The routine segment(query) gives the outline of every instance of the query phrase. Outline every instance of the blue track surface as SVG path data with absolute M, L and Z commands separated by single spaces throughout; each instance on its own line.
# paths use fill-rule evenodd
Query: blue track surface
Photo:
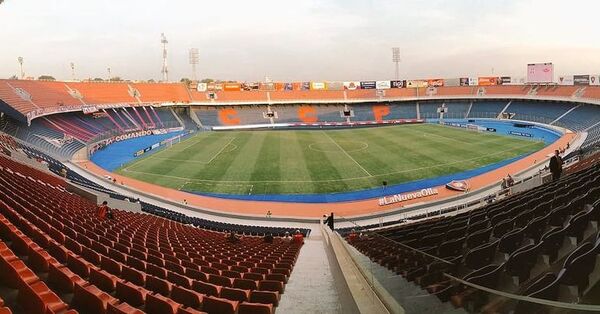
M 223 198 L 241 200 L 289 202 L 320 203 L 354 201 L 420 190 L 426 188 L 443 185 L 453 180 L 465 180 L 502 167 L 529 155 L 525 154 L 517 157 L 479 168 L 448 175 L 389 186 L 384 191 L 380 188 L 374 188 L 365 190 L 348 192 L 323 194 L 257 194 L 251 195 L 211 193 L 191 191 L 185 191 L 193 194 Z M 177 135 L 184 132 L 174 132 L 168 134 L 154 135 L 122 141 L 111 145 L 93 155 L 91 159 L 94 163 L 107 170 L 112 171 L 133 160 L 133 153 L 139 150 L 170 137 Z M 468 123 L 496 129 L 495 134 L 510 136 L 510 131 L 532 134 L 531 139 L 543 140 L 547 146 L 560 138 L 561 134 L 556 131 L 537 126 L 529 128 L 515 128 L 512 122 L 489 120 L 476 120 Z M 447 119 L 447 122 L 467 123 L 467 120 Z
M 166 134 L 152 135 L 126 140 L 114 143 L 101 150 L 97 151 L 91 158 L 91 161 L 107 171 L 113 171 L 136 158 L 132 155 L 138 151 L 161 141 L 185 132 L 186 131 L 179 131 Z

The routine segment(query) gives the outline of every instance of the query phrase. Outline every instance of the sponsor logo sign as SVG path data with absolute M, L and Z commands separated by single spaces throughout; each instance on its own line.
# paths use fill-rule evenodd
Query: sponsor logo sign
M 463 191 L 467 191 L 469 188 L 467 181 L 463 180 L 454 180 L 446 184 L 446 188 L 451 190 L 465 192 Z
M 444 86 L 449 86 L 451 87 L 456 86 L 460 86 L 460 78 L 453 78 L 449 79 L 444 79 Z
M 376 87 L 376 81 L 361 81 L 360 84 L 360 88 L 363 89 L 375 89 Z
M 404 88 L 405 86 L 405 81 L 401 80 L 394 80 L 392 81 L 391 82 L 391 88 Z
M 323 82 L 311 82 L 310 85 L 310 89 L 313 90 L 322 90 L 326 89 L 326 84 Z
M 379 206 L 383 206 L 391 204 L 403 202 L 411 200 L 423 198 L 439 194 L 437 188 L 428 188 L 413 192 L 397 194 L 388 196 L 381 197 L 378 202 Z
M 428 81 L 422 80 L 407 80 L 406 83 L 406 87 L 409 88 L 423 88 L 428 86 Z
M 574 85 L 589 85 L 590 81 L 590 75 L 574 75 L 573 78 Z
M 471 86 L 477 86 L 479 84 L 478 79 L 479 78 L 474 78 L 470 77 L 468 80 L 468 85 Z
M 460 78 L 460 86 L 469 86 L 469 78 Z
M 439 87 L 444 86 L 444 80 L 442 79 L 431 79 L 427 80 L 427 85 L 430 87 Z
M 571 75 L 567 75 L 563 76 L 559 76 L 558 79 L 558 84 L 561 85 L 574 85 L 574 77 Z
M 600 85 L 600 75 L 590 75 L 589 80 L 589 85 L 593 85 L 596 86 Z
M 356 81 L 347 81 L 343 83 L 344 89 L 349 90 L 355 90 L 360 88 L 360 82 Z
M 508 133 L 511 135 L 526 137 L 533 137 L 533 135 L 529 133 L 516 131 L 509 131 Z
M 389 81 L 376 81 L 376 89 L 382 90 L 383 89 L 390 89 L 391 87 L 391 82 Z
M 200 92 L 206 92 L 208 89 L 208 84 L 206 83 L 198 83 L 197 87 L 197 91 Z
M 479 77 L 478 80 L 478 85 L 481 86 L 487 86 L 498 85 L 498 77 Z
M 326 87 L 327 90 L 343 90 L 344 88 L 343 82 L 339 82 L 336 81 L 332 82 L 327 82 Z

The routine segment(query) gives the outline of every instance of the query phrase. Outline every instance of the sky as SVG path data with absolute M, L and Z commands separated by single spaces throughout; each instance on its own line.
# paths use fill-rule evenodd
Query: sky
M 67 80 L 72 78 L 70 63 L 75 63 L 75 78 L 80 79 L 108 76 L 107 67 L 111 68 L 111 75 L 133 80 L 160 80 L 162 63 L 161 32 L 168 38 L 168 61 L 171 81 L 193 76 L 188 57 L 190 47 L 199 49 L 198 78 L 246 81 L 261 81 L 267 76 L 276 81 L 300 81 L 393 79 L 395 74 L 391 48 L 399 47 L 401 52 L 400 77 L 409 79 L 499 75 L 525 76 L 527 63 L 554 62 L 556 74 L 600 74 L 600 0 L 495 0 L 331 0 L 327 1 L 303 0 L 215 1 L 181 0 L 6 0 L 0 6 L 0 79 L 19 74 L 18 56 L 23 57 L 26 76 L 52 75 L 58 79 Z

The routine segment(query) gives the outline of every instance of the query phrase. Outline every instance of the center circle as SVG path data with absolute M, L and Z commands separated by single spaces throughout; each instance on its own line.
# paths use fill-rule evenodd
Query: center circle
M 360 141 L 336 141 L 335 143 L 331 141 L 320 141 L 309 144 L 309 149 L 320 152 L 338 152 L 341 150 L 340 147 L 347 152 L 354 152 L 363 150 L 368 148 L 368 144 L 364 142 Z

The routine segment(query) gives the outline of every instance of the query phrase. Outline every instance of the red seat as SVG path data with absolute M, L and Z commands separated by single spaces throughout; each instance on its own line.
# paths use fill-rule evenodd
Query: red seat
M 234 301 L 224 299 L 211 296 L 207 296 L 209 297 L 204 298 L 203 306 L 203 310 L 211 314 L 215 313 L 224 314 L 236 314 L 239 303 L 240 302 Z
M 59 291 L 68 293 L 73 292 L 75 283 L 84 284 L 85 282 L 83 279 L 64 266 L 61 266 L 57 264 L 49 264 L 48 281 L 51 286 Z
M 270 273 L 270 270 L 265 268 L 257 267 L 253 267 L 255 268 L 251 268 L 251 272 L 253 273 L 257 273 L 265 275 Z
M 82 249 L 81 256 L 86 260 L 91 263 L 95 265 L 99 265 L 101 261 L 101 257 L 98 253 L 87 247 L 83 247 Z
M 185 276 L 179 274 L 175 272 L 169 271 L 167 275 L 167 280 L 177 285 L 179 285 L 185 288 L 191 288 L 191 279 Z
M 212 267 L 202 266 L 200 267 L 200 271 L 205 272 L 203 273 L 209 274 L 220 275 L 220 271 L 217 269 Z
M 146 296 L 149 292 L 145 289 L 128 282 L 123 282 L 119 281 L 116 285 L 116 297 L 120 300 L 128 303 L 133 306 L 140 306 L 144 304 L 146 299 Z
M 232 279 L 239 278 L 241 278 L 242 277 L 240 272 L 229 270 L 222 270 L 221 273 L 221 275 Z
M 74 294 L 73 299 L 73 306 L 79 311 L 83 313 L 98 314 L 102 314 L 106 313 L 109 304 L 115 304 L 119 301 L 108 294 L 103 292 L 99 289 L 93 285 L 89 285 L 84 287 L 78 284 L 75 284 Z
M 182 307 L 180 307 L 177 312 L 177 314 L 208 314 L 208 313 L 191 308 L 187 307 L 188 308 Z
M 106 271 L 92 268 L 90 271 L 89 281 L 100 289 L 106 292 L 110 293 L 115 290 L 117 281 L 120 280 L 115 276 L 110 274 Z
M 8 286 L 12 288 L 18 288 L 21 286 L 31 284 L 39 280 L 39 279 L 32 270 L 27 267 L 20 259 L 15 259 L 11 261 L 8 261 L 4 259 L 0 259 L 0 279 L 3 279 L 4 283 Z
M 171 298 L 175 301 L 185 306 L 195 308 L 199 308 L 202 304 L 203 299 L 204 295 L 198 292 L 178 286 L 174 286 L 171 294 Z
M 236 265 L 234 265 L 230 267 L 231 271 L 237 271 L 235 272 L 245 273 L 249 271 L 249 268 L 247 267 Z
M 250 302 L 256 303 L 269 304 L 273 304 L 274 307 L 278 306 L 279 298 L 279 294 L 278 292 L 268 291 L 263 291 L 255 290 L 250 292 Z
M 123 265 L 115 261 L 110 258 L 106 257 L 103 256 L 101 259 L 100 266 L 102 269 L 112 274 L 117 276 L 121 275 Z
M 75 240 L 69 237 L 67 237 L 64 244 L 65 247 L 70 250 L 74 253 L 78 255 L 81 254 L 82 250 L 82 245 L 80 244 Z
M 58 263 L 55 258 L 54 258 L 46 251 L 35 245 L 30 246 L 28 257 L 28 262 L 31 267 L 34 271 L 44 272 L 48 272 L 49 264 L 52 263 L 56 264 Z
M 257 290 L 258 288 L 257 281 L 248 279 L 241 279 L 237 278 L 239 279 L 234 279 L 233 283 L 233 287 L 236 288 L 250 290 Z
M 235 288 L 223 287 L 221 290 L 220 296 L 221 298 L 225 298 L 229 300 L 233 300 L 243 302 L 241 301 L 246 301 L 249 299 L 250 291 L 251 290 L 247 290 Z
M 242 276 L 243 279 L 256 280 L 256 281 L 260 280 L 264 280 L 264 276 L 263 274 L 255 273 L 243 273 Z
M 79 275 L 83 278 L 85 278 L 89 277 L 90 268 L 94 266 L 92 265 L 83 259 L 77 256 L 69 254 L 67 260 L 67 266 L 74 272 Z
M 145 273 L 142 272 L 137 270 L 123 265 L 122 270 L 122 278 L 137 285 L 141 286 L 145 286 L 146 281 L 146 277 Z
M 206 282 L 207 280 L 208 282 L 208 278 L 207 274 L 195 269 L 187 268 L 186 271 L 186 275 L 191 278 L 194 279 Z
M 19 289 L 18 300 L 19 305 L 28 313 L 57 313 L 68 309 L 68 305 L 61 300 L 58 296 L 47 287 L 45 283 L 39 281 L 29 285 L 25 285 Z
M 144 314 L 144 312 L 138 309 L 137 309 L 126 303 L 121 303 L 117 305 L 109 304 L 108 306 L 107 313 L 110 314 Z
M 291 272 L 289 269 L 283 268 L 273 268 L 271 271 L 271 273 L 280 274 L 282 274 L 286 276 L 290 276 Z
M 225 264 L 217 262 L 213 262 L 212 264 L 211 262 L 211 267 L 220 270 L 229 270 L 229 266 Z
M 166 269 L 163 268 L 153 264 L 147 264 L 146 272 L 149 274 L 150 274 L 159 278 L 166 279 L 167 277 L 167 273 Z
M 246 302 L 244 302 L 239 305 L 238 314 L 273 314 L 273 305 L 271 304 L 252 303 Z
M 267 280 L 272 280 L 279 281 L 284 283 L 288 283 L 287 282 L 288 279 L 286 275 L 278 273 L 272 273 L 265 276 L 266 281 Z
M 129 257 L 126 264 L 129 266 L 141 271 L 146 271 L 146 262 L 134 257 L 130 256 Z
M 209 275 L 209 282 L 213 284 L 218 285 L 225 287 L 232 287 L 232 279 L 223 276 L 210 274 L 212 275 Z
M 265 291 L 276 291 L 280 293 L 283 293 L 284 289 L 283 283 L 279 281 L 269 280 L 261 280 L 263 281 L 259 281 L 259 289 Z
M 146 299 L 146 303 L 145 310 L 148 314 L 176 314 L 180 304 L 172 300 L 157 294 L 149 294 Z
M 172 286 L 169 282 L 163 279 L 152 276 L 147 276 L 146 279 L 146 289 L 147 289 L 156 293 L 158 293 L 168 297 L 170 294 Z
M 68 250 L 58 243 L 54 241 L 50 241 L 48 245 L 48 253 L 58 260 L 57 261 L 63 264 L 67 263 L 68 254 Z
M 169 261 L 166 261 L 165 264 L 166 269 L 168 269 L 168 270 L 182 274 L 185 273 L 185 268 L 181 265 L 180 264 Z
M 192 284 L 192 289 L 203 294 L 213 296 L 219 296 L 221 288 L 221 287 L 216 285 L 199 281 L 194 280 Z
M 118 262 L 125 264 L 127 259 L 126 255 L 123 253 L 112 248 L 109 248 L 109 257 Z

